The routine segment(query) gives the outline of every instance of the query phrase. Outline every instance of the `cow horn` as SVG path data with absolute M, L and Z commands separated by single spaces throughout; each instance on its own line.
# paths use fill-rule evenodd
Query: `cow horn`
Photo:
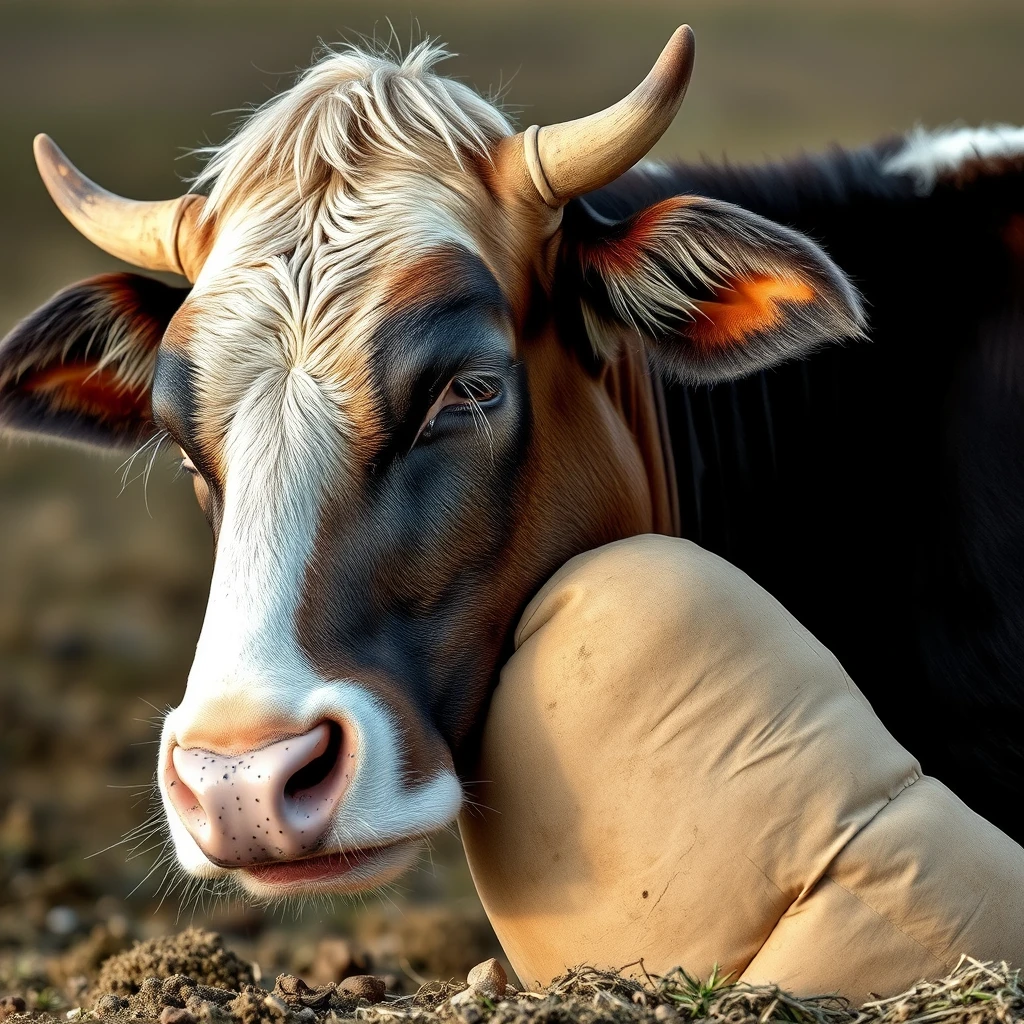
M 526 163 L 533 183 L 545 203 L 552 208 L 561 207 L 571 199 L 601 187 L 614 180 L 645 156 L 669 127 L 683 100 L 692 71 L 695 41 L 691 28 L 686 24 L 676 30 L 648 75 L 629 95 L 607 109 L 580 119 L 540 128 L 534 125 L 523 133 Z
M 51 197 L 62 213 L 79 232 L 104 251 L 133 265 L 151 270 L 175 272 L 194 282 L 208 250 L 208 232 L 197 231 L 198 218 L 205 201 L 203 196 L 189 194 L 167 201 L 135 201 L 112 194 L 81 174 L 47 135 L 41 134 L 34 139 L 34 152 L 38 170 Z

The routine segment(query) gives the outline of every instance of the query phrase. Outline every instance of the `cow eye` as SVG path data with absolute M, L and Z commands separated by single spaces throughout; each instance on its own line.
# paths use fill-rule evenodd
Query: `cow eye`
M 456 377 L 449 383 L 449 390 L 453 399 L 453 404 L 457 402 L 487 404 L 497 399 L 499 393 L 495 382 L 481 377 Z
M 421 440 L 427 440 L 433 435 L 438 418 L 443 415 L 469 413 L 476 419 L 483 416 L 484 409 L 497 403 L 501 397 L 500 382 L 488 376 L 473 374 L 464 374 L 452 378 L 427 412 L 416 435 L 413 446 Z

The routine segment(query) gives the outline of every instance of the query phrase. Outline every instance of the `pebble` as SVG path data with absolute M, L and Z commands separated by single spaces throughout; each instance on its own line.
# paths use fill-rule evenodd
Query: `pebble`
M 300 978 L 294 975 L 282 974 L 277 978 L 276 987 L 283 993 L 287 995 L 297 996 L 301 996 L 310 991 L 309 986 Z
M 479 994 L 493 1000 L 499 1000 L 504 998 L 507 982 L 507 974 L 498 960 L 491 958 L 477 965 L 469 971 L 467 978 L 469 986 Z
M 482 997 L 494 1002 L 500 1001 L 506 997 L 508 987 L 506 971 L 496 959 L 492 958 L 473 967 L 467 976 L 468 988 L 451 997 L 450 1003 L 454 1006 L 467 1006 Z
M 380 1003 L 384 999 L 386 988 L 384 981 L 374 975 L 356 975 L 345 979 L 338 984 L 337 989 L 339 993 L 359 999 L 365 999 L 372 1004 Z
M 678 1015 L 674 1009 L 665 1004 L 659 1004 L 655 1010 L 654 1014 L 656 1019 L 663 1022 L 668 1021 L 674 1021 L 678 1019 Z

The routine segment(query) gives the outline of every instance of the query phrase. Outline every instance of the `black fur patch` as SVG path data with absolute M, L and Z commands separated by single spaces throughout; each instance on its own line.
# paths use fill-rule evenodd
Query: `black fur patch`
M 12 329 L 0 344 L 0 427 L 103 447 L 133 448 L 153 432 L 149 393 L 156 353 L 169 320 L 189 292 L 137 274 L 105 274 L 68 287 Z

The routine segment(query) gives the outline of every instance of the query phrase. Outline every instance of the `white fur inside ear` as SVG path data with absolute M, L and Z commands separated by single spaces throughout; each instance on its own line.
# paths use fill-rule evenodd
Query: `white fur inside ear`
M 930 194 L 940 176 L 954 172 L 971 160 L 1024 156 L 1024 128 L 1007 125 L 995 125 L 981 128 L 951 128 L 929 131 L 919 127 L 908 133 L 902 148 L 885 162 L 883 169 L 887 174 L 908 175 L 915 179 L 917 191 L 921 194 Z

